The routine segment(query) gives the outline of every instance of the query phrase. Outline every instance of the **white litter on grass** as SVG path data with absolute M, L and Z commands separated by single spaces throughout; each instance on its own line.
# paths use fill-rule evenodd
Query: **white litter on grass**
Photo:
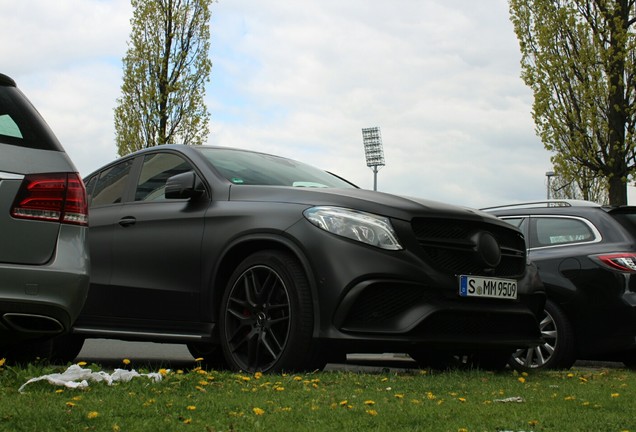
M 512 402 L 517 403 L 522 403 L 526 401 L 521 397 L 519 396 L 512 396 L 514 397 L 510 397 L 502 399 L 496 399 L 492 402 L 503 403 L 508 403 Z
M 147 377 L 151 379 L 155 382 L 161 381 L 163 376 L 159 373 L 147 373 L 141 374 L 133 370 L 115 369 L 113 373 L 109 374 L 103 371 L 95 372 L 89 369 L 83 368 L 75 364 L 70 366 L 62 373 L 55 373 L 29 379 L 26 383 L 21 386 L 18 391 L 22 393 L 24 388 L 29 384 L 39 381 L 45 380 L 52 384 L 74 389 L 81 388 L 85 388 L 89 385 L 88 381 L 101 382 L 106 382 L 106 384 L 111 385 L 116 381 L 127 382 L 136 377 Z

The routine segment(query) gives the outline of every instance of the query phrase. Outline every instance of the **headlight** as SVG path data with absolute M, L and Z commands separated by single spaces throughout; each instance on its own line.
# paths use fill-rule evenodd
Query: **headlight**
M 322 229 L 331 233 L 345 237 L 387 250 L 399 250 L 403 249 L 399 242 L 389 219 L 385 217 L 369 213 L 344 208 L 332 207 L 313 207 L 304 211 L 304 216 L 313 224 Z

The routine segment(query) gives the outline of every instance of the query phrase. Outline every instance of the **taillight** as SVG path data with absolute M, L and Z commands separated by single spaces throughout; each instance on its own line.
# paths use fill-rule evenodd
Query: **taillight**
M 88 219 L 88 208 L 84 183 L 77 173 L 48 173 L 46 174 L 34 174 L 26 175 L 11 209 L 11 215 L 16 218 L 48 221 L 81 225 L 87 225 Z
M 610 254 L 606 254 L 596 255 L 592 257 L 597 259 L 603 264 L 611 269 L 618 270 L 623 272 L 636 273 L 636 253 L 612 253 Z

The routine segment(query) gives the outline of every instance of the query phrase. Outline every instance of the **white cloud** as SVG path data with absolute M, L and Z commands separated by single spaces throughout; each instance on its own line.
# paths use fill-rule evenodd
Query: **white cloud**
M 519 78 L 519 47 L 509 21 L 507 0 L 397 0 L 390 2 L 362 0 L 303 2 L 292 0 L 220 0 L 213 5 L 211 58 L 214 64 L 206 101 L 212 114 L 210 144 L 257 149 L 299 159 L 337 173 L 368 189 L 374 184 L 371 170 L 365 166 L 361 127 L 380 126 L 387 164 L 378 174 L 379 190 L 471 206 L 484 206 L 545 196 L 545 171 L 550 170 L 549 155 L 535 135 L 530 114 L 532 95 Z M 0 6 L 12 13 L 0 15 L 0 35 L 15 42 L 0 45 L 6 75 L 11 75 L 44 115 L 84 175 L 116 157 L 112 112 L 121 82 L 121 59 L 125 53 L 132 13 L 129 0 L 28 0 L 21 2 L 0 1 Z

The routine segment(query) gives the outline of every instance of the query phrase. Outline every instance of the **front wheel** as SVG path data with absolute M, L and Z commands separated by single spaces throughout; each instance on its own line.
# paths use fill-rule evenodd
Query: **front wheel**
M 517 350 L 511 357 L 509 361 L 510 366 L 517 370 L 524 371 L 547 369 L 569 369 L 576 360 L 576 355 L 574 339 L 574 332 L 568 318 L 558 305 L 547 299 L 540 324 L 540 330 L 544 341 L 537 346 Z
M 278 251 L 261 251 L 248 256 L 236 269 L 229 280 L 222 300 L 220 314 L 220 338 L 223 351 L 229 367 L 234 370 L 272 372 L 300 370 L 309 367 L 311 363 L 312 339 L 314 321 L 312 300 L 308 280 L 298 260 L 289 253 Z

